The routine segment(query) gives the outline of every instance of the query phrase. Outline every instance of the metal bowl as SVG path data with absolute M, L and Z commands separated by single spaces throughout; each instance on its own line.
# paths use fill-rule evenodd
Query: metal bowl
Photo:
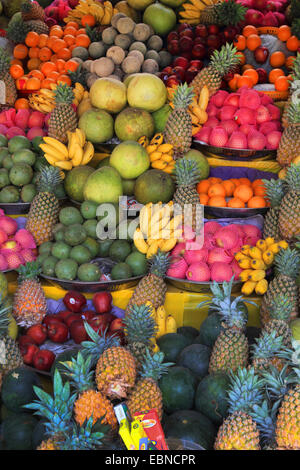
M 204 213 L 218 218 L 237 218 L 250 217 L 255 216 L 259 214 L 263 216 L 266 214 L 269 209 L 268 207 L 262 208 L 237 208 L 223 207 L 225 208 L 219 207 L 208 206 L 204 205 Z
M 203 142 L 198 140 L 193 140 L 193 146 L 200 151 L 204 151 L 212 153 L 218 156 L 226 157 L 228 159 L 236 160 L 241 161 L 254 160 L 260 158 L 264 158 L 268 157 L 269 160 L 275 159 L 276 155 L 276 150 L 269 150 L 265 149 L 263 150 L 241 149 L 235 149 L 223 147 L 217 147 L 209 145 Z
M 179 289 L 191 292 L 202 293 L 211 293 L 210 285 L 212 285 L 212 281 L 204 282 L 189 281 L 185 279 L 179 279 L 172 277 L 166 276 L 166 280 L 172 285 Z M 242 282 L 238 281 L 234 281 L 232 285 L 232 293 L 236 293 L 241 291 Z M 222 286 L 222 283 L 219 283 L 219 286 Z
M 28 213 L 30 209 L 31 203 L 19 202 L 15 202 L 17 203 L 0 203 L 0 208 L 3 209 L 6 215 L 21 215 L 26 214 Z M 68 199 L 67 197 L 63 197 L 65 198 L 60 198 L 59 201 L 60 205 L 64 204 Z

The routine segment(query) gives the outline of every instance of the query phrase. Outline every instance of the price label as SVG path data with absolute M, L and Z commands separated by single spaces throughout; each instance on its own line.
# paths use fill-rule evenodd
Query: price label
M 0 80 L 0 104 L 6 104 L 6 86 L 4 81 L 2 80 Z

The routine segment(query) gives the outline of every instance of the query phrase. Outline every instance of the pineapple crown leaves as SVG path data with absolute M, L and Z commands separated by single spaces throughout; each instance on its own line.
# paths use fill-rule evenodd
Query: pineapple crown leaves
M 218 3 L 213 7 L 215 11 L 216 17 L 216 24 L 223 26 L 228 26 L 230 25 L 235 26 L 244 21 L 245 16 L 247 8 L 233 0 L 225 0 Z
M 260 372 L 266 392 L 269 401 L 275 402 L 278 406 L 280 404 L 283 398 L 290 389 L 292 385 L 299 382 L 299 378 L 297 379 L 291 371 L 289 364 L 285 364 L 283 368 L 279 371 L 275 366 L 271 365 L 268 369 L 262 370 Z
M 20 283 L 28 279 L 37 279 L 39 275 L 41 272 L 41 267 L 39 263 L 40 262 L 34 261 L 32 262 L 28 262 L 24 265 L 22 265 L 17 269 L 18 275 L 18 282 Z
M 120 339 L 115 335 L 107 336 L 107 329 L 102 333 L 97 332 L 86 322 L 84 322 L 84 326 L 87 333 L 91 340 L 92 341 L 85 341 L 81 343 L 81 352 L 84 358 L 90 357 L 91 363 L 91 367 L 94 367 L 102 353 L 108 348 L 120 346 Z
M 275 330 L 270 333 L 263 331 L 259 337 L 260 338 L 256 338 L 255 343 L 252 347 L 252 359 L 258 359 L 260 358 L 265 359 L 271 358 L 275 356 L 278 357 L 279 352 L 283 349 L 283 336 L 277 336 L 277 332 Z
M 174 109 L 183 109 L 181 108 L 187 109 L 188 107 L 192 102 L 194 95 L 195 95 L 192 87 L 188 87 L 187 83 L 185 83 L 178 86 L 173 96 L 173 101 Z
M 56 88 L 54 92 L 55 96 L 55 101 L 58 106 L 61 105 L 71 105 L 74 99 L 74 93 L 71 87 L 69 86 L 65 83 L 60 83 Z
M 149 261 L 149 267 L 150 265 L 149 272 L 152 274 L 157 276 L 161 278 L 164 278 L 170 264 L 170 254 L 167 252 L 163 252 L 159 249 L 156 254 L 151 257 Z
M 163 363 L 164 357 L 164 352 L 157 352 L 152 355 L 147 347 L 144 357 L 140 374 L 141 377 L 146 378 L 150 378 L 156 381 L 158 381 L 162 375 L 168 373 L 168 368 L 174 365 L 174 363 Z
M 216 73 L 218 74 L 220 78 L 227 74 L 231 70 L 235 68 L 239 64 L 241 59 L 237 54 L 237 49 L 231 44 L 227 43 L 222 46 L 220 50 L 216 50 L 212 53 L 209 66 L 213 68 Z
M 61 181 L 61 175 L 60 170 L 58 167 L 48 166 L 50 167 L 44 166 L 46 167 L 42 167 L 40 171 L 39 176 L 37 183 L 38 191 L 41 192 L 49 192 L 53 193 L 55 189 Z
M 125 327 L 124 331 L 126 336 L 129 343 L 133 343 L 138 342 L 143 343 L 146 345 L 150 343 L 150 339 L 154 337 L 157 331 L 157 326 L 150 307 L 144 304 L 139 306 L 137 305 L 133 305 L 130 310 L 128 314 L 123 321 Z
M 290 12 L 291 18 L 299 18 L 300 16 L 300 4 L 299 0 L 291 0 L 290 6 L 291 4 L 291 10 Z
M 286 360 L 287 364 L 292 368 L 292 376 L 290 377 L 297 377 L 299 382 L 300 374 L 300 342 L 293 338 L 292 337 L 291 342 L 292 347 L 290 348 L 284 348 L 279 352 L 278 357 L 279 357 Z
M 268 306 L 270 317 L 272 319 L 284 320 L 288 323 L 290 319 L 290 315 L 293 310 L 293 306 L 288 296 L 284 295 L 286 296 L 272 298 L 270 303 Z
M 86 33 L 91 41 L 91 43 L 96 42 L 97 42 L 101 41 L 102 35 L 98 28 L 92 28 L 88 25 L 85 26 Z
M 228 394 L 229 409 L 227 410 L 231 413 L 238 411 L 248 412 L 253 404 L 260 404 L 263 400 L 264 392 L 262 379 L 257 375 L 253 367 L 249 368 L 243 368 L 239 367 L 235 373 L 231 372 L 230 382 Z
M 300 192 L 300 165 L 295 164 L 291 163 L 291 165 L 287 170 L 287 172 L 284 180 L 284 184 L 287 190 L 290 191 Z M 300 106 L 299 108 L 299 123 L 300 121 Z
M 30 30 L 30 25 L 26 24 L 22 19 L 23 18 L 19 18 L 12 21 L 11 20 L 7 28 L 6 35 L 6 37 L 10 40 L 15 43 L 21 43 L 25 42 L 25 39 L 27 34 Z
M 0 72 L 5 71 L 9 69 L 10 59 L 8 52 L 5 49 L 1 48 L 0 49 Z
M 182 158 L 177 160 L 175 166 L 174 171 L 176 179 L 177 186 L 194 186 L 200 181 L 201 175 L 198 163 L 194 160 Z
M 269 200 L 270 200 L 271 206 L 272 208 L 277 207 L 279 206 L 285 193 L 284 184 L 283 180 L 281 179 L 276 179 L 278 180 L 273 179 L 269 180 L 263 179 L 262 181 L 266 190 L 266 195 Z
M 105 425 L 101 425 L 100 430 L 101 431 L 93 432 L 93 418 L 91 417 L 81 426 L 76 425 L 78 424 L 73 423 L 72 427 L 68 433 L 64 433 L 61 440 L 59 437 L 57 444 L 60 450 L 97 450 L 100 446 L 102 444 L 102 440 L 105 436 L 109 429 L 109 427 Z
M 294 18 L 292 22 L 291 27 L 292 35 L 295 35 L 299 40 L 300 38 L 300 18 Z
M 87 84 L 87 77 L 88 71 L 82 67 L 81 63 L 76 70 L 77 71 L 69 71 L 68 73 L 74 86 L 76 82 L 82 84 L 85 88 Z
M 299 124 L 300 122 L 300 114 L 299 93 L 299 88 L 296 88 L 293 93 L 292 96 L 291 102 L 287 110 L 287 117 L 290 124 Z
M 0 337 L 4 336 L 7 334 L 9 325 L 10 324 L 10 320 L 8 316 L 8 313 L 10 313 L 12 309 L 12 307 L 10 306 L 6 306 L 8 307 L 2 305 L 2 297 L 0 294 Z
M 297 249 L 288 248 L 285 250 L 281 250 L 276 254 L 274 259 L 275 271 L 275 275 L 277 276 L 281 275 L 285 275 L 295 280 L 299 273 L 300 265 L 300 254 Z
M 34 414 L 46 418 L 47 422 L 45 424 L 47 434 L 51 436 L 61 432 L 66 432 L 70 427 L 71 420 L 72 418 L 73 408 L 76 398 L 76 394 L 71 395 L 69 382 L 63 383 L 61 376 L 58 370 L 56 369 L 54 374 L 53 387 L 53 397 L 42 389 L 36 386 L 33 387 L 38 399 L 24 406 L 27 409 L 35 410 Z
M 254 404 L 249 408 L 248 414 L 253 418 L 257 425 L 260 432 L 261 442 L 262 440 L 263 445 L 271 445 L 276 444 L 276 436 L 275 438 L 277 412 L 279 404 L 275 403 L 270 407 L 268 400 L 264 400 L 262 404 Z
M 72 386 L 79 392 L 81 392 L 92 389 L 94 388 L 93 381 L 93 372 L 91 369 L 92 356 L 89 356 L 85 359 L 79 350 L 76 358 L 73 358 L 69 361 L 61 362 L 62 366 L 68 371 L 65 374 L 68 378 Z

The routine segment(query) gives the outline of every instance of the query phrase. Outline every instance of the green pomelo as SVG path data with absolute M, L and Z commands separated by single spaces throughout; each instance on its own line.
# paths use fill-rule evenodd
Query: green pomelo
M 80 202 L 84 201 L 83 191 L 86 181 L 90 175 L 94 172 L 94 168 L 87 166 L 79 166 L 74 168 L 68 172 L 64 182 L 65 191 L 70 198 L 76 201 Z
M 157 35 L 162 36 L 167 35 L 170 31 L 174 29 L 176 25 L 176 15 L 173 9 L 159 3 L 155 3 L 155 4 L 148 6 L 145 11 L 143 15 L 143 22 L 151 26 Z
M 292 335 L 294 339 L 300 342 L 300 318 L 293 320 L 290 324 L 291 332 L 292 330 Z
M 3 203 L 15 203 L 19 201 L 20 195 L 18 189 L 14 186 L 7 186 L 0 190 L 0 202 Z
M 139 138 L 143 136 L 150 138 L 154 135 L 154 122 L 153 118 L 150 113 L 142 109 L 132 108 L 129 107 L 120 112 L 116 118 L 115 123 L 115 132 L 118 138 L 123 141 L 131 140 L 132 141 L 138 141 Z
M 184 158 L 193 160 L 197 162 L 201 173 L 201 179 L 205 179 L 208 178 L 210 171 L 210 167 L 208 162 L 207 159 L 204 154 L 199 151 L 195 149 L 190 149 L 184 156 Z
M 125 141 L 115 147 L 111 155 L 110 160 L 110 165 L 118 171 L 122 178 L 127 179 L 132 179 L 136 178 L 146 171 L 150 167 L 150 162 L 148 154 L 145 148 L 138 143 L 134 141 Z
M 40 144 L 44 143 L 43 142 L 43 138 L 44 137 L 38 136 L 34 138 L 31 143 L 32 145 L 33 150 L 39 153 L 42 153 L 42 149 L 40 148 Z
M 69 206 L 70 207 L 65 207 L 61 209 L 59 215 L 59 219 L 60 223 L 66 226 L 72 225 L 75 224 L 79 224 L 83 223 L 83 218 L 80 212 L 77 208 Z
M 36 156 L 35 153 L 28 149 L 22 149 L 17 151 L 12 155 L 12 156 L 14 163 L 25 163 L 31 166 L 33 166 L 36 160 Z
M 9 177 L 12 184 L 16 186 L 23 186 L 30 183 L 32 179 L 33 176 L 33 172 L 32 167 L 25 163 L 16 163 L 11 169 L 9 173 Z
M 132 196 L 134 193 L 135 179 L 122 179 L 123 194 L 128 196 Z
M 31 144 L 30 140 L 23 136 L 16 136 L 12 138 L 11 138 L 8 143 L 7 145 L 10 153 L 12 154 L 21 149 L 29 149 L 31 148 Z
M 99 254 L 99 244 L 97 241 L 90 237 L 87 237 L 85 241 L 81 244 L 84 246 L 90 251 L 92 258 L 93 259 L 98 256 L 102 256 L 100 255 Z
M 161 3 L 168 6 L 172 8 L 177 8 L 181 6 L 183 4 L 184 0 L 160 0 Z
M 152 169 L 147 171 L 137 178 L 135 185 L 134 192 L 135 197 L 138 202 L 142 204 L 146 204 L 150 202 L 156 203 L 160 201 L 164 203 L 168 202 L 172 199 L 175 189 L 175 184 L 172 176 L 160 170 Z
M 13 167 L 14 163 L 12 159 L 11 155 L 7 155 L 3 158 L 2 165 L 5 169 L 9 170 Z
M 142 73 L 136 75 L 130 82 L 128 86 L 127 93 L 127 97 L 129 105 L 134 108 L 138 108 L 146 110 L 152 113 L 152 112 L 156 111 L 162 107 L 165 103 L 167 98 L 167 91 L 165 86 L 161 79 L 155 75 L 147 73 Z
M 70 257 L 71 247 L 64 242 L 62 241 L 58 242 L 55 242 L 52 247 L 51 254 L 53 256 L 59 259 L 59 260 L 66 259 Z
M 106 111 L 101 109 L 91 109 L 87 111 L 80 117 L 78 127 L 84 131 L 86 135 L 87 140 L 95 144 L 102 143 L 106 142 L 112 138 L 114 133 L 114 124 L 112 116 Z
M 49 241 L 42 243 L 39 247 L 39 254 L 43 254 L 45 253 L 49 255 L 51 254 L 51 250 L 52 250 L 53 243 Z
M 111 279 L 114 280 L 129 279 L 134 276 L 133 275 L 131 267 L 126 263 L 122 262 L 120 262 L 113 267 L 111 273 Z
M 9 185 L 10 184 L 9 173 L 8 175 L 8 170 L 4 168 L 1 168 L 0 171 L 0 189 L 4 188 L 4 187 Z
M 86 263 L 89 263 L 92 259 L 91 253 L 88 248 L 82 245 L 77 245 L 71 249 L 70 256 L 70 258 L 75 260 L 79 265 Z
M 21 196 L 21 200 L 26 203 L 31 203 L 35 196 L 36 196 L 37 192 L 36 186 L 33 184 L 27 184 L 29 185 L 24 185 L 22 189 L 20 194 Z
M 127 2 L 129 6 L 139 11 L 145 10 L 150 4 L 154 3 L 154 0 L 128 0 Z
M 94 107 L 99 109 L 104 110 L 110 113 L 118 113 L 125 107 L 127 102 L 126 91 L 126 87 L 121 81 L 108 77 L 104 77 L 106 78 L 101 78 L 95 81 L 90 90 L 89 94 L 91 102 Z
M 108 257 L 109 255 L 109 250 L 113 242 L 113 240 L 107 239 L 106 240 L 102 240 L 98 242 L 99 246 L 99 257 Z
M 56 188 L 55 187 L 53 192 L 58 199 L 62 199 L 66 197 L 66 193 L 64 188 L 64 184 L 62 183 L 60 184 L 58 184 Z
M 84 201 L 81 205 L 80 211 L 84 219 L 94 219 L 96 216 L 97 212 L 98 204 L 93 201 Z
M 0 146 L 3 147 L 7 147 L 8 141 L 8 139 L 2 134 L 0 134 Z
M 67 227 L 64 233 L 64 239 L 67 244 L 71 246 L 75 246 L 81 244 L 86 240 L 87 236 L 86 230 L 84 229 L 82 225 L 78 224 L 72 224 L 74 225 L 67 226 Z
M 109 257 L 114 261 L 119 262 L 123 262 L 131 252 L 131 247 L 129 243 L 125 240 L 117 240 L 112 243 L 112 244 L 109 250 Z
M 93 172 L 88 178 L 85 184 L 83 193 L 85 200 L 93 201 L 99 204 L 104 203 L 116 203 L 119 201 L 119 197 L 122 196 L 122 181 L 120 175 L 117 170 L 109 166 L 105 166 Z
M 76 279 L 78 267 L 78 265 L 76 261 L 72 259 L 67 259 L 63 260 L 59 260 L 56 265 L 55 268 L 55 274 L 57 278 L 62 279 L 68 280 L 72 280 Z
M 168 119 L 169 115 L 172 110 L 171 106 L 167 104 L 163 106 L 158 110 L 152 113 L 152 116 L 154 120 L 155 129 L 155 133 L 160 133 L 164 131 L 166 123 Z
M 6 156 L 10 155 L 7 147 L 1 147 L 0 150 L 0 165 L 2 166 L 3 161 Z
M 102 273 L 101 272 L 99 268 L 96 264 L 89 263 L 85 263 L 78 267 L 78 278 L 80 281 L 87 282 L 95 282 L 99 281 Z
M 87 235 L 92 238 L 97 239 L 97 229 L 98 221 L 95 219 L 89 219 L 84 222 L 83 226 L 86 231 Z
M 42 271 L 44 275 L 52 277 L 55 277 L 55 267 L 59 260 L 53 256 L 48 256 L 47 259 L 44 260 L 42 264 Z
M 148 271 L 148 265 L 147 260 L 145 255 L 139 252 L 136 252 L 129 254 L 125 260 L 125 261 L 131 268 L 132 272 L 134 276 L 138 276 L 145 275 Z

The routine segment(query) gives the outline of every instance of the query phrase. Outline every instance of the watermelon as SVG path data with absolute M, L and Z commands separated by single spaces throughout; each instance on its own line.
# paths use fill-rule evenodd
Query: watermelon
M 206 319 L 202 323 L 200 327 L 199 334 L 197 338 L 195 338 L 194 343 L 196 342 L 207 346 L 212 348 L 217 338 L 222 330 L 222 318 L 217 312 L 209 314 Z
M 177 333 L 181 334 L 184 336 L 192 343 L 195 338 L 199 335 L 199 331 L 195 328 L 190 326 L 182 326 L 177 329 Z
M 182 350 L 177 359 L 176 364 L 180 366 L 186 367 L 192 371 L 198 378 L 204 377 L 208 372 L 209 362 L 211 351 L 207 346 L 200 344 L 193 344 L 188 346 Z
M 160 350 L 164 353 L 165 357 L 165 362 L 176 362 L 176 360 L 181 351 L 187 346 L 191 344 L 192 341 L 185 336 L 181 334 L 177 333 L 168 333 L 157 339 L 157 344 Z
M 33 371 L 25 367 L 19 367 L 9 372 L 4 378 L 1 391 L 1 397 L 4 404 L 7 409 L 16 413 L 24 413 L 23 405 L 30 403 L 37 398 L 33 389 L 33 386 L 40 386 L 39 376 Z
M 33 431 L 38 421 L 31 415 L 24 413 L 19 413 L 12 416 L 12 415 L 5 419 L 2 424 L 2 434 L 5 450 L 34 450 L 35 448 L 33 445 L 32 437 Z
M 208 375 L 201 380 L 197 388 L 195 398 L 195 409 L 208 417 L 211 421 L 217 425 L 221 425 L 227 414 L 228 404 L 227 400 L 228 396 L 227 393 L 230 381 L 229 376 L 223 372 L 219 372 Z
M 163 407 L 166 413 L 172 413 L 178 410 L 187 409 L 192 409 L 194 404 L 194 400 L 196 384 L 196 378 L 190 370 L 184 367 L 177 366 L 169 367 L 168 373 L 161 378 L 159 382 L 159 387 L 162 393 Z

